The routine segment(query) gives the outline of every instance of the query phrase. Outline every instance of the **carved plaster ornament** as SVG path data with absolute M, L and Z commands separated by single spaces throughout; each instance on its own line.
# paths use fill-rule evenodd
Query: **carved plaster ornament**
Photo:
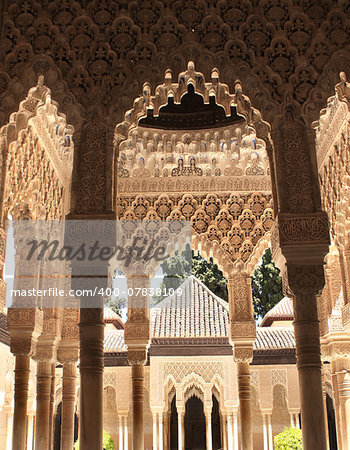
M 335 88 L 339 99 L 345 101 L 350 107 L 350 84 L 348 81 L 347 83 L 347 78 L 345 72 L 340 72 L 339 77 L 340 75 L 340 83 L 337 84 Z

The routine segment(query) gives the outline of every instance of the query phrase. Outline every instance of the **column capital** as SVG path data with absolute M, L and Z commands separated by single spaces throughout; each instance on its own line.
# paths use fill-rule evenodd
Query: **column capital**
M 43 343 L 38 342 L 36 346 L 36 350 L 32 357 L 34 360 L 38 362 L 43 361 L 53 362 L 57 361 L 57 350 L 56 345 L 52 345 L 52 343 L 48 343 L 48 346 Z
M 180 416 L 185 415 L 185 406 L 181 404 L 181 405 L 178 406 L 176 403 L 176 409 L 179 417 Z
M 146 364 L 147 360 L 147 348 L 133 348 L 128 350 L 128 359 L 129 363 L 133 366 L 137 365 L 141 365 L 143 366 Z
M 330 243 L 328 215 L 323 211 L 312 212 L 314 213 L 292 214 L 279 212 L 276 217 L 274 226 L 272 232 L 272 251 L 274 259 L 278 258 L 279 249 L 289 264 L 299 264 L 301 260 L 306 264 L 323 264 L 324 258 L 328 252 Z
M 233 351 L 234 355 L 234 359 L 236 363 L 251 363 L 253 358 L 253 347 L 252 345 L 246 346 L 238 346 L 234 345 Z
M 75 347 L 69 347 L 71 346 L 64 347 L 60 346 L 57 351 L 57 360 L 62 364 L 67 364 L 69 363 L 76 364 L 79 358 L 79 348 L 74 346 Z
M 43 325 L 43 312 L 35 308 L 20 308 L 14 307 L 8 309 L 7 320 L 7 326 L 11 339 L 11 352 L 15 355 L 31 355 L 35 350 L 37 343 L 37 339 L 42 331 Z
M 291 296 L 302 296 L 319 295 L 321 292 L 325 284 L 324 269 L 322 264 L 316 265 L 292 264 L 287 263 L 287 274 L 288 286 L 291 291 Z
M 205 416 L 209 415 L 208 416 L 212 414 L 212 405 L 204 405 L 203 412 L 204 410 L 204 414 Z
M 272 413 L 272 409 L 268 408 L 270 409 L 264 409 L 266 408 L 262 409 L 261 410 L 261 414 L 264 415 L 271 415 Z

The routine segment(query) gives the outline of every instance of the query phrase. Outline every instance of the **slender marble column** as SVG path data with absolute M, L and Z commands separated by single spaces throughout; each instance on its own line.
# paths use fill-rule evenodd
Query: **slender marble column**
M 164 450 L 168 450 L 168 435 L 169 431 L 168 429 L 169 425 L 168 422 L 169 418 L 169 414 L 167 410 L 163 415 L 163 448 Z
M 80 315 L 79 331 L 80 337 L 80 415 L 79 438 L 81 449 L 87 449 L 102 450 L 103 428 L 103 380 L 104 358 L 103 346 L 104 344 L 104 331 L 103 308 L 80 308 Z
M 263 440 L 264 450 L 269 450 L 268 447 L 268 434 L 266 418 L 266 414 L 264 413 L 262 414 L 263 420 Z
M 241 436 L 242 443 L 242 447 L 246 450 L 253 450 L 252 441 L 251 413 L 251 400 L 250 395 L 251 391 L 250 386 L 250 366 L 249 362 L 242 361 L 237 363 L 238 377 L 238 387 L 240 407 Z
M 293 294 L 294 310 L 294 329 L 296 349 L 302 422 L 303 446 L 305 450 L 314 449 L 327 450 L 327 444 L 325 427 L 322 385 L 320 338 L 316 296 L 324 286 L 324 275 L 323 266 L 309 266 L 289 265 L 287 261 L 288 277 L 288 282 Z
M 222 444 L 223 450 L 228 450 L 227 435 L 227 414 L 223 412 L 222 415 Z
M 144 406 L 144 364 L 132 364 L 132 392 L 133 414 L 133 432 L 132 434 L 133 450 L 144 450 L 144 416 L 143 412 Z
M 14 404 L 13 427 L 13 436 L 12 440 L 13 450 L 25 450 L 26 440 L 27 417 L 28 390 L 29 386 L 30 358 L 28 355 L 23 355 L 16 355 L 15 370 Z
M 295 427 L 294 418 L 294 413 L 289 413 L 290 417 L 290 427 Z
M 144 366 L 147 360 L 147 351 L 150 341 L 149 299 L 149 295 L 138 295 L 140 290 L 148 292 L 150 283 L 149 276 L 142 275 L 130 275 L 128 278 L 128 293 L 131 293 L 128 297 L 128 320 L 125 325 L 124 330 L 124 336 L 128 349 L 128 358 L 129 362 L 132 367 L 132 377 L 131 375 L 132 387 L 133 417 L 133 429 L 132 433 L 133 445 L 133 450 L 144 450 L 144 421 L 143 417 L 144 403 Z
M 118 417 L 119 427 L 119 446 L 118 448 L 119 450 L 123 450 L 123 416 L 119 415 Z
M 297 425 L 295 425 L 299 430 L 300 428 L 299 413 L 296 413 L 295 416 L 295 424 Z
M 33 450 L 34 430 L 34 415 L 30 414 L 32 415 L 28 415 L 28 422 L 27 441 L 27 450 Z
M 50 401 L 49 416 L 49 450 L 53 450 L 54 432 L 54 416 L 55 394 L 55 386 L 56 368 L 56 364 L 52 362 L 51 371 Z
M 228 450 L 233 450 L 233 437 L 234 439 L 233 432 L 233 418 L 232 414 L 228 413 L 227 418 L 227 423 L 228 441 Z
M 273 450 L 273 436 L 272 427 L 271 418 L 271 414 L 267 414 L 267 418 L 268 432 L 269 450 Z
M 37 364 L 37 381 L 36 410 L 35 443 L 35 450 L 45 450 L 49 449 L 50 419 L 50 407 L 51 385 L 51 379 L 52 365 L 51 361 L 39 361 Z
M 76 398 L 76 362 L 67 362 L 63 364 L 62 391 L 62 406 L 61 429 L 61 450 L 72 450 L 74 443 L 74 417 Z
M 153 450 L 158 450 L 158 445 L 157 440 L 158 442 L 157 436 L 158 432 L 157 421 L 157 413 L 153 413 Z
M 212 414 L 211 410 L 205 410 L 206 431 L 206 449 L 208 450 L 212 450 Z
M 184 408 L 177 408 L 178 416 L 178 450 L 184 450 L 185 448 L 185 433 L 184 426 L 185 412 Z
M 326 395 L 327 397 L 326 388 L 324 372 L 324 369 L 322 365 L 322 388 L 323 396 L 324 414 L 325 430 L 326 434 L 326 438 L 327 450 L 329 450 L 329 438 L 328 421 L 327 410 Z
M 343 426 L 343 444 L 345 449 L 350 448 L 350 372 L 345 370 L 338 374 L 338 382 L 340 399 L 342 420 Z
M 13 430 L 13 413 L 7 413 L 7 418 L 6 437 L 6 450 L 12 450 L 12 446 Z
M 128 416 L 125 416 L 124 419 L 124 450 L 128 450 L 129 449 L 128 442 Z
M 159 450 L 163 450 L 163 415 L 164 414 L 160 413 L 158 415 L 159 422 L 158 420 L 158 442 Z
M 167 446 L 166 450 L 170 450 L 170 449 L 171 441 L 170 443 L 171 435 L 170 427 L 171 425 L 171 411 L 168 411 L 167 418 Z
M 239 414 L 235 413 L 233 415 L 233 432 L 234 446 L 234 450 L 239 450 L 238 437 L 238 415 Z
M 334 407 L 336 427 L 337 445 L 338 449 L 342 449 L 343 447 L 342 436 L 342 430 L 343 428 L 342 423 L 341 408 L 339 394 L 338 378 L 336 373 L 332 373 L 332 384 L 334 395 Z

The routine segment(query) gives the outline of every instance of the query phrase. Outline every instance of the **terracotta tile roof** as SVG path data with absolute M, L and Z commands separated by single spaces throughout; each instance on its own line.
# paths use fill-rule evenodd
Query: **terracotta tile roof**
M 214 337 L 227 336 L 229 319 L 228 312 L 228 304 L 214 294 L 200 281 L 195 276 L 191 276 L 182 283 L 178 290 L 182 292 L 181 295 L 175 294 L 167 298 L 151 309 L 152 337 Z
M 151 309 L 151 329 L 153 338 L 220 337 L 227 337 L 229 324 L 228 304 L 216 296 L 200 281 L 191 275 L 181 286 L 182 295 L 172 295 L 161 302 Z M 291 349 L 295 348 L 294 333 L 293 329 L 289 327 L 266 327 L 257 327 L 257 336 L 254 346 L 255 350 Z M 124 330 L 105 330 L 104 352 L 127 352 L 127 347 L 124 341 Z M 283 299 L 275 308 L 279 311 L 285 311 L 287 315 L 290 310 L 287 300 L 291 303 L 289 299 Z
M 127 347 L 124 340 L 124 331 L 123 329 L 119 330 L 115 329 L 117 330 L 105 330 L 104 345 L 104 351 L 107 352 L 125 352 L 127 351 Z
M 288 298 L 289 297 L 284 297 L 281 301 L 274 306 L 264 317 L 260 325 L 262 327 L 266 327 L 271 325 L 274 320 L 293 320 L 293 304 L 292 299 Z
M 256 339 L 254 343 L 254 349 L 258 350 L 267 349 L 276 349 L 295 348 L 294 332 L 293 328 L 287 327 L 262 327 L 264 328 L 257 327 L 257 335 Z
M 122 320 L 119 315 L 115 313 L 112 309 L 108 307 L 104 307 L 104 319 L 105 323 L 112 323 L 118 329 L 122 329 L 124 328 L 124 324 Z

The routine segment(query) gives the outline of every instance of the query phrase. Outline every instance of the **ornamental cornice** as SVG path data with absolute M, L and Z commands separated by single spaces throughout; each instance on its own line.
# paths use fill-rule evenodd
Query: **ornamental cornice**
M 333 152 L 333 147 L 334 143 L 340 134 L 341 133 L 341 129 L 346 123 L 347 116 L 349 115 L 349 110 L 347 106 L 344 102 L 337 100 L 339 99 L 335 96 L 328 98 L 327 107 L 321 113 L 319 121 L 313 123 L 313 126 L 316 130 L 316 152 L 318 169 L 319 173 L 322 169 L 327 156 Z
M 153 194 L 166 192 L 170 194 L 174 194 L 186 192 L 194 194 L 202 194 L 210 192 L 221 193 L 225 193 L 235 191 L 244 193 L 257 191 L 271 194 L 271 180 L 270 176 L 257 176 L 231 176 L 209 177 L 170 178 L 126 178 L 118 179 L 118 194 L 121 196 L 135 196 L 141 192 L 148 192 Z

